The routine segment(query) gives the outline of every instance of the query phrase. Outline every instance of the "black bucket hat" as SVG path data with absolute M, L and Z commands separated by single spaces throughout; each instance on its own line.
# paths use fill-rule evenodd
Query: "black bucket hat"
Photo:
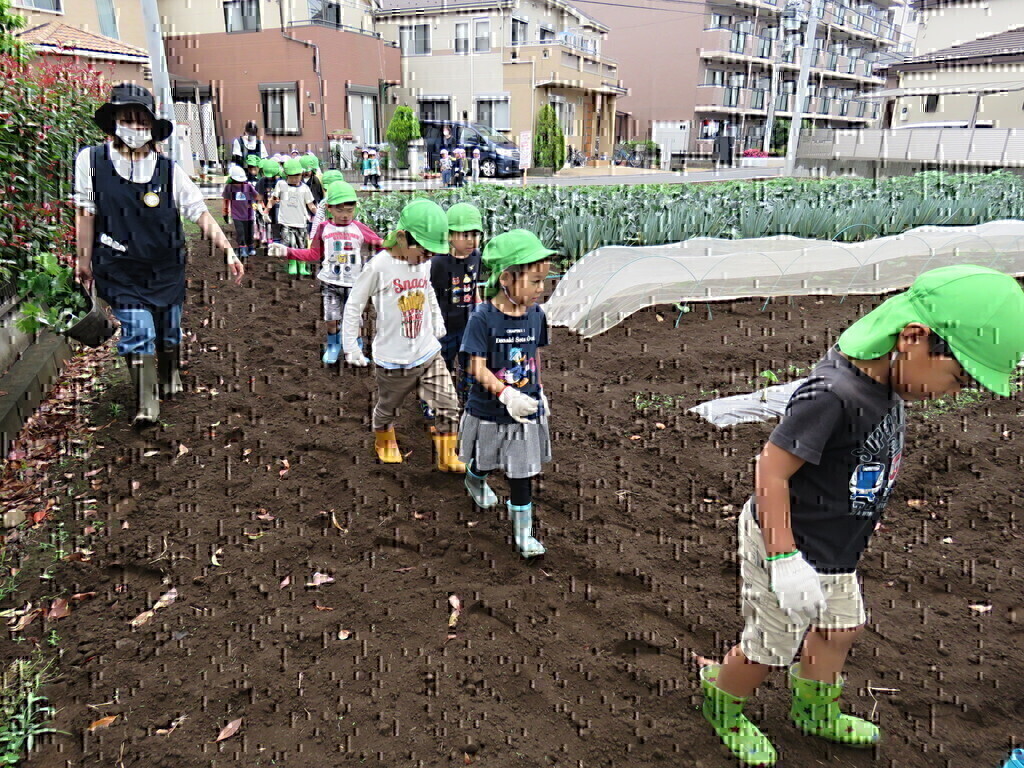
M 153 95 L 148 89 L 133 83 L 126 82 L 113 86 L 108 102 L 97 109 L 94 115 L 94 122 L 108 135 L 115 135 L 115 117 L 117 109 L 122 106 L 133 105 L 139 106 L 148 111 L 153 123 L 151 132 L 154 141 L 162 141 L 171 135 L 174 127 L 170 121 L 157 118 L 154 107 L 155 103 Z

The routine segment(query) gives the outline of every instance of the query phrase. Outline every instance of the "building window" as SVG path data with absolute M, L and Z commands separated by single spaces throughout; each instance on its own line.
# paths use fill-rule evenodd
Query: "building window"
M 309 18 L 314 22 L 338 27 L 342 26 L 342 11 L 340 3 L 327 0 L 309 0 L 308 4 L 309 14 Z
M 486 19 L 474 21 L 474 50 L 478 53 L 489 52 L 491 47 L 490 32 L 490 22 Z
M 558 122 L 563 132 L 566 136 L 575 135 L 574 125 L 575 121 L 575 104 L 566 101 L 560 97 L 553 97 L 551 103 L 555 111 Z
M 717 29 L 732 29 L 733 16 L 716 13 L 711 13 L 711 23 L 710 28 Z
M 934 94 L 926 95 L 924 101 L 924 111 L 927 113 L 933 113 L 938 110 L 939 96 Z
M 460 54 L 468 53 L 469 49 L 469 23 L 457 23 L 455 26 L 455 43 L 454 47 L 455 53 Z
M 476 102 L 477 114 L 477 122 L 484 124 L 497 131 L 511 131 L 509 99 L 481 99 Z
M 705 85 L 709 85 L 720 86 L 725 84 L 725 72 L 721 70 L 707 69 L 705 76 Z
M 230 0 L 224 4 L 225 25 L 227 33 L 254 31 L 260 31 L 260 5 L 259 0 Z
M 539 27 L 539 38 L 541 43 L 548 42 L 553 42 L 555 39 L 555 33 L 553 29 L 543 26 Z
M 63 0 L 14 0 L 13 6 L 22 7 L 36 10 L 53 11 L 51 12 L 63 13 Z
M 429 37 L 429 24 L 419 24 L 410 26 L 400 26 L 399 31 L 400 45 L 403 56 L 416 55 L 429 55 L 431 51 Z
M 442 120 L 446 121 L 451 119 L 451 107 L 449 99 L 428 99 L 419 101 L 420 120 Z
M 278 83 L 260 84 L 259 88 L 261 95 L 266 131 L 267 135 L 298 135 L 301 131 L 299 118 L 298 95 L 297 83 L 290 83 Z
M 512 33 L 511 44 L 516 45 L 525 44 L 528 40 L 528 22 L 524 20 L 513 18 L 512 21 Z
M 99 18 L 101 34 L 114 39 L 119 39 L 116 16 L 113 4 L 113 0 L 96 0 L 97 12 Z

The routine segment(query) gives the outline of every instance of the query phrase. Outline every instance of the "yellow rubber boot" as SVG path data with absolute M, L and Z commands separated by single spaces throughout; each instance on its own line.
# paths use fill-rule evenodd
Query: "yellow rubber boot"
M 437 433 L 432 436 L 437 457 L 437 469 L 444 472 L 465 473 L 466 465 L 460 461 L 457 455 L 457 433 Z
M 398 445 L 396 435 L 393 427 L 383 431 L 375 431 L 375 450 L 379 460 L 383 463 L 402 463 L 403 458 Z

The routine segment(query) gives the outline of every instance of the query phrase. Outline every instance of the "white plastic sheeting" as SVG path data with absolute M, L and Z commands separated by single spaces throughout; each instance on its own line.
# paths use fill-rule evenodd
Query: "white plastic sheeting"
M 743 423 L 760 422 L 782 417 L 792 395 L 808 379 L 802 378 L 788 383 L 770 386 L 758 391 L 711 400 L 690 408 L 688 412 L 696 414 L 718 427 L 722 428 Z
M 644 307 L 678 302 L 717 301 L 751 297 L 815 295 L 880 294 L 907 288 L 921 272 L 938 267 L 967 263 L 990 267 L 1018 276 L 1024 275 L 1024 220 L 1001 220 L 970 227 L 920 227 L 898 235 L 854 243 L 812 240 L 785 236 L 738 240 L 697 238 L 674 244 L 648 247 L 607 246 L 597 249 L 578 261 L 562 278 L 544 309 L 551 324 L 571 328 L 585 337 L 597 336 Z

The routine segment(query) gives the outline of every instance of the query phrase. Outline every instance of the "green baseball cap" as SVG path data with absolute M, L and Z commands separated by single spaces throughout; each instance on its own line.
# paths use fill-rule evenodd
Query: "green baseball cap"
M 303 171 L 303 167 L 301 161 L 297 158 L 290 158 L 284 162 L 283 166 L 284 174 L 287 176 L 300 175 Z
M 304 170 L 310 170 L 319 169 L 319 160 L 315 155 L 307 154 L 302 156 L 299 159 Z
M 343 181 L 344 179 L 342 172 L 336 169 L 332 169 L 323 173 L 321 180 L 325 188 L 330 184 L 339 181 Z
M 397 244 L 397 231 L 405 231 L 429 252 L 447 254 L 450 249 L 448 235 L 448 224 L 447 217 L 443 209 L 431 200 L 421 198 L 412 201 L 403 208 L 395 228 L 384 240 L 383 247 L 390 248 Z
M 246 167 L 260 167 L 262 162 L 260 157 L 253 154 L 251 154 L 246 157 L 245 162 Z
M 983 386 L 1003 396 L 1011 394 L 1010 379 L 1024 355 L 1024 291 L 1013 277 L 995 270 L 973 265 L 956 265 L 927 271 L 919 276 L 908 290 L 889 299 L 849 327 L 839 338 L 838 345 L 842 352 L 856 359 L 875 359 L 894 349 L 899 334 L 908 324 L 918 322 L 927 326 L 946 342 L 965 371 Z
M 490 298 L 498 294 L 500 276 L 504 271 L 513 266 L 529 264 L 548 259 L 558 252 L 546 248 L 533 232 L 523 229 L 515 229 L 497 236 L 490 240 L 484 249 L 482 256 L 483 266 L 491 272 L 484 289 L 485 297 Z
M 278 176 L 280 175 L 282 171 L 280 163 L 270 158 L 262 160 L 261 169 L 265 176 L 269 177 Z
M 334 205 L 352 202 L 357 202 L 357 195 L 355 189 L 349 184 L 343 180 L 333 182 L 327 187 L 326 194 L 326 201 L 327 205 Z
M 447 213 L 448 227 L 449 231 L 456 232 L 483 231 L 483 224 L 481 214 L 478 208 L 468 203 L 456 203 L 448 209 Z

